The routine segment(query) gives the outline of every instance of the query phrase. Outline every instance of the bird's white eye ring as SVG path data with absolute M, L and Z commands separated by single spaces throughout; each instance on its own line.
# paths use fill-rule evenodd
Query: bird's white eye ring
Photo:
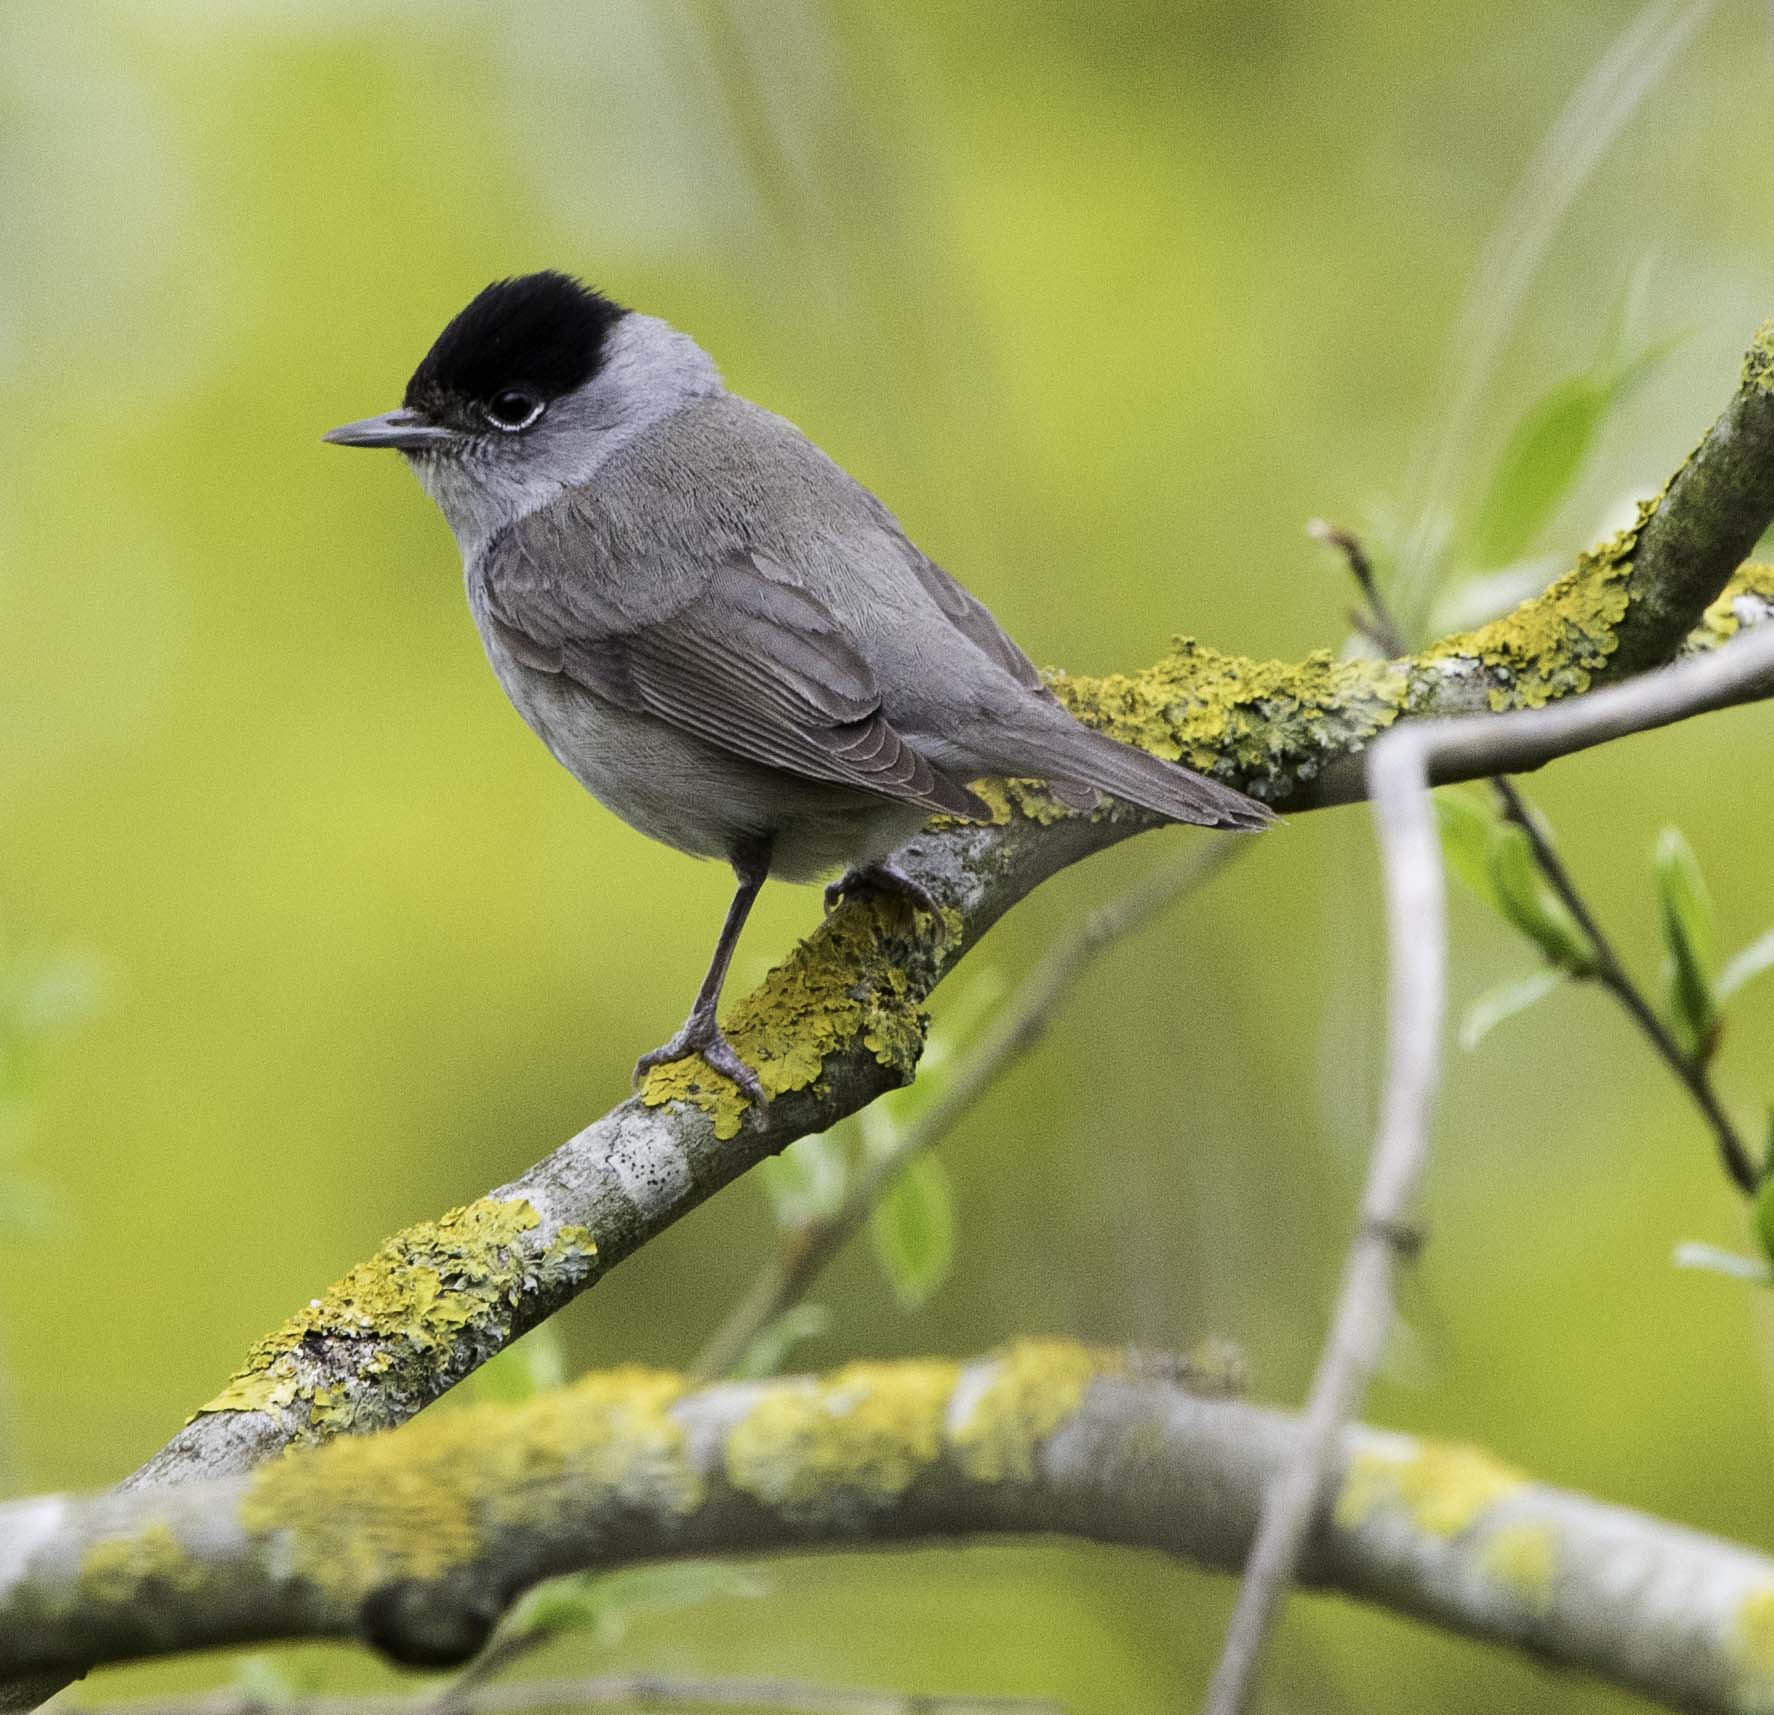
M 494 427 L 502 432 L 513 433 L 526 429 L 539 419 L 545 409 L 545 402 L 529 389 L 514 388 L 500 391 L 484 407 L 483 414 Z

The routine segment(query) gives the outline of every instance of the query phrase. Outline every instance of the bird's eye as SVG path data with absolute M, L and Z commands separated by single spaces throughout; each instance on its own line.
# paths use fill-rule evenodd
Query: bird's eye
M 544 403 L 536 394 L 526 389 L 507 389 L 495 395 L 485 408 L 486 418 L 496 428 L 505 432 L 514 432 L 527 428 L 541 416 L 545 408 Z

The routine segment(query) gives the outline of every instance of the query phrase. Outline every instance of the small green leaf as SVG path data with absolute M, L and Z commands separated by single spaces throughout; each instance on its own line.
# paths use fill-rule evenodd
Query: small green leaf
M 850 1173 L 843 1144 L 833 1132 L 806 1136 L 759 1165 L 762 1180 L 780 1229 L 795 1230 L 830 1217 L 842 1202 Z
M 1434 802 L 1444 859 L 1448 867 L 1475 896 L 1493 909 L 1502 912 L 1503 906 L 1490 871 L 1489 855 L 1492 839 L 1499 825 L 1497 818 L 1468 791 L 1444 790 L 1435 793 Z
M 1501 823 L 1495 828 L 1488 854 L 1489 873 L 1503 914 L 1539 947 L 1551 963 L 1574 977 L 1593 975 L 1596 965 L 1596 952 L 1586 932 L 1545 882 L 1536 863 L 1527 832 L 1515 823 Z
M 778 1374 L 786 1367 L 788 1357 L 801 1342 L 823 1336 L 831 1326 L 831 1314 L 825 1307 L 817 1304 L 804 1303 L 792 1306 L 765 1325 L 734 1367 L 733 1374 L 736 1379 L 760 1379 Z
M 1540 397 L 1520 419 L 1501 453 L 1475 522 L 1470 548 L 1471 558 L 1482 567 L 1500 566 L 1518 558 L 1576 484 L 1608 407 L 1608 397 L 1588 375 L 1566 378 Z
M 1740 950 L 1728 960 L 1714 985 L 1714 999 L 1721 1004 L 1763 973 L 1774 968 L 1774 930 L 1770 930 Z
M 1482 994 L 1469 1006 L 1461 1022 L 1459 1033 L 1460 1046 L 1467 1051 L 1475 1050 L 1496 1026 L 1524 1011 L 1556 991 L 1566 979 L 1561 969 L 1548 965 L 1526 975 L 1506 981 Z
M 1670 826 L 1661 833 L 1652 859 L 1667 957 L 1664 970 L 1665 1002 L 1668 1020 L 1681 1048 L 1690 1059 L 1703 1060 L 1710 1055 L 1717 1036 L 1717 1007 L 1710 974 L 1714 956 L 1715 931 L 1710 899 L 1696 858 L 1679 830 Z
M 955 1223 L 952 1191 L 947 1173 L 934 1155 L 924 1155 L 912 1160 L 887 1189 L 871 1213 L 870 1225 L 876 1256 L 903 1309 L 910 1311 L 923 1306 L 941 1286 L 952 1266 L 955 1250 Z
M 1481 567 L 1496 567 L 1518 560 L 1574 489 L 1605 422 L 1673 348 L 1674 340 L 1663 340 L 1629 357 L 1611 357 L 1594 369 L 1562 379 L 1533 403 L 1517 424 L 1504 447 L 1477 515 L 1470 544 L 1470 558 Z
M 495 1403 L 516 1404 L 559 1387 L 565 1378 L 565 1365 L 558 1334 L 552 1322 L 544 1322 L 499 1352 L 469 1376 L 450 1397 L 468 1404 Z
M 588 1628 L 597 1625 L 600 1609 L 598 1590 L 602 1575 L 582 1573 L 555 1579 L 539 1585 L 522 1598 L 507 1614 L 499 1628 L 504 1637 L 546 1637 Z

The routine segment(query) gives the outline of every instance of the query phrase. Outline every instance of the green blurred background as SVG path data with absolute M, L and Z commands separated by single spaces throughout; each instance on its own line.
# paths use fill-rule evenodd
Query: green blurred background
M 65 988 L 101 990 L 91 1018 L 33 1053 L 0 1161 L 18 1211 L 0 1274 L 7 1488 L 103 1485 L 147 1455 L 263 1331 L 394 1230 L 504 1180 L 625 1094 L 630 1063 L 680 1022 L 724 906 L 729 879 L 633 835 L 581 793 L 504 704 L 478 651 L 447 530 L 399 463 L 321 446 L 328 425 L 388 406 L 445 319 L 492 276 L 559 265 L 696 333 L 738 389 L 789 415 L 877 491 L 1039 660 L 1087 672 L 1148 662 L 1177 628 L 1258 655 L 1342 644 L 1349 591 L 1301 526 L 1314 513 L 1395 534 L 1434 499 L 1458 528 L 1513 422 L 1549 379 L 1590 364 L 1634 275 L 1641 337 L 1686 337 L 1610 422 L 1583 481 L 1532 545 L 1566 554 L 1670 471 L 1727 395 L 1749 332 L 1774 306 L 1774 189 L 1760 114 L 1774 90 L 1774 23 L 1762 4 L 1712 9 L 1580 189 L 1453 438 L 1440 488 L 1423 475 L 1459 390 L 1460 305 L 1538 140 L 1638 12 L 1628 3 L 1435 8 L 1394 0 L 940 4 L 236 0 L 6 0 L 0 26 L 0 941 L 15 973 L 65 952 Z M 1295 1399 L 1311 1368 L 1372 1122 L 1383 954 L 1367 813 L 1304 816 L 1084 982 L 1058 1027 L 946 1144 L 962 1232 L 955 1275 L 924 1311 L 903 1314 L 861 1245 L 819 1292 L 834 1321 L 798 1358 L 980 1350 L 1019 1330 L 1179 1348 L 1215 1332 L 1244 1346 L 1264 1396 Z M 1748 1287 L 1669 1266 L 1680 1239 L 1742 1245 L 1742 1218 L 1683 1099 L 1601 996 L 1562 995 L 1451 1064 L 1430 1198 L 1433 1235 L 1373 1417 L 1485 1443 L 1553 1480 L 1774 1548 L 1768 1320 Z M 1230 1602 L 1230 1583 L 1141 1557 L 1045 1546 L 815 1560 L 766 1568 L 773 1593 L 643 1621 L 589 1664 L 1058 1694 L 1079 1711 L 1159 1711 L 1197 1697 Z M 1641 970 L 1657 959 L 1646 852 L 1665 822 L 1688 830 L 1733 946 L 1773 922 L 1769 716 L 1751 709 L 1561 764 L 1532 786 Z M 1633 1700 L 1331 1600 L 1297 1601 L 1267 1689 L 1271 1710 L 1627 1710 Z M 738 1184 L 559 1319 L 569 1367 L 686 1360 L 730 1302 L 771 1234 L 759 1187 Z M 1027 902 L 969 965 L 1013 979 L 1071 920 L 1193 836 L 1177 832 L 1096 859 Z M 1737 1006 L 1720 1077 L 1749 1126 L 1773 1091 L 1774 984 Z M 1456 1001 L 1533 962 L 1506 929 L 1456 902 Z M 814 892 L 770 888 L 746 936 L 736 976 L 754 979 L 817 917 Z M 227 1677 L 217 1659 L 95 1677 L 86 1698 Z M 359 1656 L 328 1648 L 288 1656 L 329 1684 L 383 1681 Z

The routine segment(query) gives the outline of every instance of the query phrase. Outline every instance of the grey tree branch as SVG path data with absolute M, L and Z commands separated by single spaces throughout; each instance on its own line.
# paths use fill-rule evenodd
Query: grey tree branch
M 769 1324 L 805 1295 L 824 1268 L 865 1224 L 877 1203 L 910 1162 L 941 1142 L 985 1091 L 1042 1037 L 1052 1017 L 1088 965 L 1122 939 L 1137 932 L 1177 899 L 1193 893 L 1250 846 L 1235 836 L 1220 835 L 1155 870 L 1117 898 L 1091 912 L 1082 925 L 1029 973 L 993 1024 L 950 1076 L 939 1098 L 901 1135 L 892 1151 L 875 1160 L 853 1181 L 837 1209 L 788 1233 L 691 1366 L 691 1374 L 704 1379 L 727 1374 Z
M 1239 1715 L 1252 1688 L 1256 1666 L 1321 1507 L 1337 1440 L 1359 1409 L 1391 1328 L 1393 1274 L 1400 1254 L 1413 1248 L 1409 1222 L 1426 1162 L 1430 1114 L 1436 1083 L 1444 1003 L 1445 903 L 1435 821 L 1427 782 L 1388 764 L 1395 750 L 1425 757 L 1435 752 L 1440 723 L 1426 723 L 1389 735 L 1373 748 L 1370 775 L 1373 808 L 1385 850 L 1387 917 L 1391 961 L 1388 1013 L 1389 1064 L 1378 1131 L 1354 1236 L 1295 1449 L 1266 1496 L 1240 1593 L 1205 1705 L 1207 1715 Z
M 0 1508 L 0 1670 L 73 1670 L 97 1661 L 287 1637 L 364 1637 L 403 1659 L 438 1664 L 472 1652 L 515 1592 L 543 1576 L 662 1557 L 1048 1534 L 1149 1549 L 1229 1571 L 1244 1562 L 1266 1493 L 1308 1442 L 1300 1422 L 1252 1403 L 1193 1394 L 1160 1362 L 1033 1341 L 968 1365 L 930 1359 L 852 1366 L 827 1376 L 689 1389 L 680 1378 L 629 1370 L 595 1377 L 525 1404 L 427 1416 L 388 1436 L 338 1439 L 243 1475 L 155 1491 L 30 1501 Z M 1478 1449 L 1350 1427 L 1331 1446 L 1333 1504 L 1317 1509 L 1300 1568 L 1302 1580 L 1576 1668 L 1684 1709 L 1745 1715 L 1774 1696 L 1774 1559 L 1539 1483 Z
M 1380 1124 L 1358 1226 L 1296 1447 L 1266 1495 L 1243 1586 L 1206 1704 L 1206 1715 L 1238 1715 L 1249 1698 L 1260 1656 L 1322 1506 L 1337 1438 L 1360 1405 L 1390 1328 L 1393 1311 L 1392 1279 L 1398 1253 L 1413 1247 L 1409 1216 L 1427 1160 L 1431 1109 L 1439 1081 L 1446 956 L 1445 902 L 1440 850 L 1429 790 L 1439 771 L 1451 764 L 1462 774 L 1505 774 L 1548 750 L 1601 742 L 1774 693 L 1774 627 L 1703 657 L 1551 709 L 1401 727 L 1374 746 L 1370 759 L 1371 798 L 1382 845 L 1390 951 L 1389 1064 Z

